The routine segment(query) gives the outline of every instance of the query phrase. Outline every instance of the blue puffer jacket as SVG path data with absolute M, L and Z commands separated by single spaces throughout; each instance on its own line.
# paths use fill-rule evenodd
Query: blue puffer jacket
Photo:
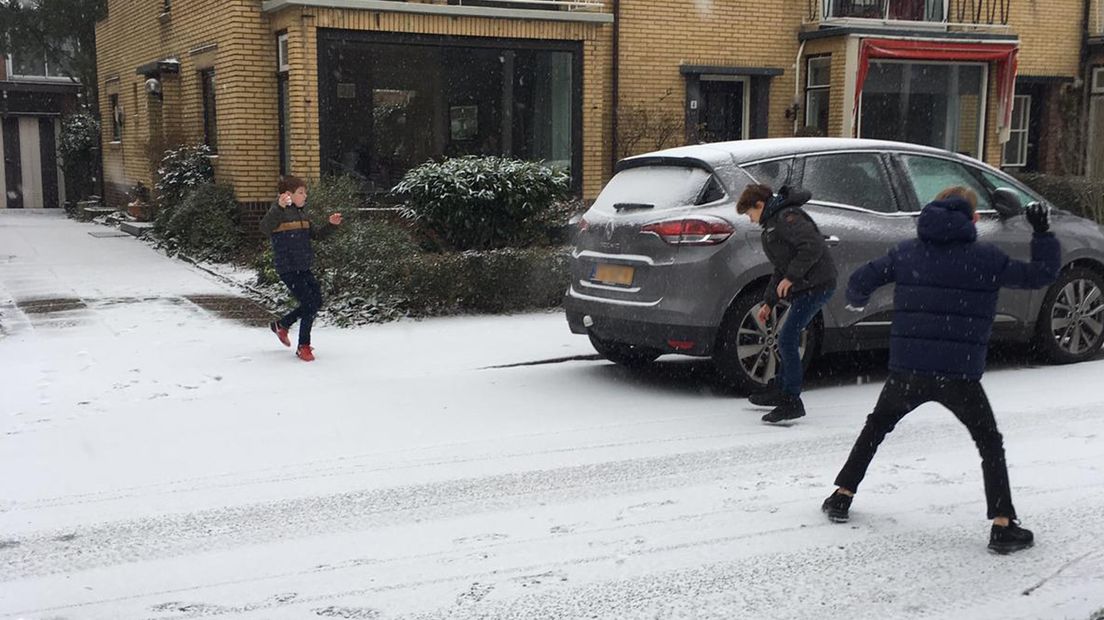
M 999 291 L 1002 287 L 1019 288 L 1042 288 L 1055 281 L 1061 266 L 1060 245 L 1052 233 L 1033 234 L 1030 263 L 1013 260 L 993 245 L 976 241 L 977 235 L 969 202 L 955 197 L 926 205 L 918 218 L 918 239 L 906 241 L 891 249 L 888 255 L 864 265 L 851 276 L 847 292 L 848 303 L 863 308 L 876 288 L 895 282 L 894 311 L 891 331 L 890 370 L 914 372 L 977 380 L 983 375 Z
M 318 230 L 313 229 L 304 208 L 294 206 L 282 207 L 278 203 L 273 205 L 261 220 L 260 229 L 263 233 L 269 235 L 272 243 L 274 258 L 274 266 L 278 274 L 311 270 L 314 256 L 311 240 L 316 237 L 324 237 L 332 232 L 332 226 L 328 223 Z

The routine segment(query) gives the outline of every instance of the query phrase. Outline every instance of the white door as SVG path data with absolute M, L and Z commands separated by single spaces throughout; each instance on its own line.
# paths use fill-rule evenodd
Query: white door
M 42 161 L 40 143 L 39 119 L 35 117 L 25 117 L 19 119 L 20 138 L 20 155 L 22 170 L 23 208 L 44 208 L 42 181 Z

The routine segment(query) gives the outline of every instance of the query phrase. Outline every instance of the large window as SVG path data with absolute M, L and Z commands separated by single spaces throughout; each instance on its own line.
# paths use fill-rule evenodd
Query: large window
M 1029 123 L 1031 107 L 1031 97 L 1026 95 L 1016 95 L 1014 99 L 1009 141 L 1005 145 L 1003 155 L 1003 167 L 1024 167 L 1028 164 Z
M 202 91 L 204 134 L 204 142 L 213 152 L 217 152 L 217 127 L 216 104 L 216 85 L 214 68 L 200 71 Z
M 574 43 L 559 49 L 532 48 L 520 43 L 481 40 L 461 45 L 454 39 L 419 37 L 406 40 L 333 31 L 320 42 L 321 54 L 320 112 L 322 172 L 344 172 L 360 176 L 371 191 L 385 191 L 393 187 L 407 170 L 428 160 L 465 155 L 498 155 L 541 161 L 568 170 L 578 179 L 579 74 Z
M 818 135 L 826 136 L 828 129 L 830 91 L 831 75 L 830 77 L 831 61 L 830 56 L 808 58 L 807 65 L 805 119 L 806 128 Z
M 860 137 L 910 142 L 941 148 L 977 158 L 981 152 L 985 123 L 985 96 L 986 66 L 978 64 L 946 63 L 922 63 L 891 61 L 872 61 L 862 94 L 860 124 Z

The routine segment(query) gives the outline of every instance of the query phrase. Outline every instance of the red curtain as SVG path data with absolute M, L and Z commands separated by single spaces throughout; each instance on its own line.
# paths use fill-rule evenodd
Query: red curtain
M 871 59 L 893 59 L 977 62 L 995 62 L 997 69 L 999 108 L 998 126 L 1001 143 L 1008 142 L 1018 61 L 1018 45 L 1013 43 L 978 43 L 875 39 L 864 39 L 861 45 L 855 95 L 855 114 L 858 115 L 858 106 Z

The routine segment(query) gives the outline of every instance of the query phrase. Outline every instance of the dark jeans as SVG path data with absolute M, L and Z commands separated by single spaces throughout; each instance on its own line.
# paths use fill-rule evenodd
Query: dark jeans
M 309 345 L 311 341 L 311 330 L 314 319 L 322 304 L 320 285 L 311 271 L 297 271 L 280 274 L 280 277 L 300 305 L 277 321 L 278 325 L 286 329 L 290 328 L 296 321 L 300 321 L 298 340 L 298 345 Z
M 1002 438 L 986 395 L 979 381 L 894 372 L 888 378 L 873 412 L 868 417 L 865 425 L 854 445 L 847 461 L 835 480 L 837 486 L 856 492 L 878 447 L 884 438 L 905 415 L 926 402 L 936 402 L 947 408 L 966 426 L 981 455 L 988 518 L 1005 517 L 1016 519 L 1016 514 L 1012 503 Z
M 778 347 L 781 364 L 779 386 L 784 393 L 794 396 L 799 396 L 802 388 L 803 370 L 800 354 L 800 335 L 820 310 L 831 299 L 835 289 L 820 293 L 809 293 L 799 294 L 790 299 L 790 307 L 778 332 Z

